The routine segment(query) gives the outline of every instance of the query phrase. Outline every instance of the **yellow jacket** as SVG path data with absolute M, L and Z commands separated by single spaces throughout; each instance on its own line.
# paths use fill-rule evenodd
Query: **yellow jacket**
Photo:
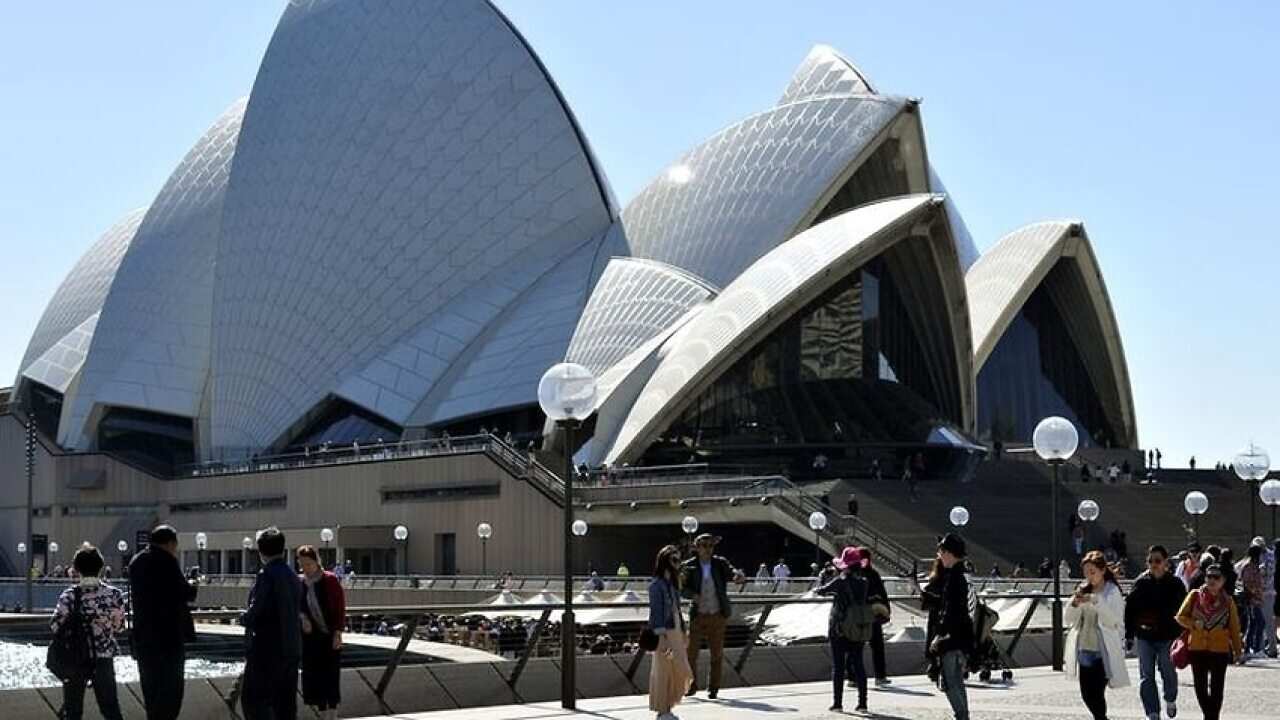
M 1224 592 L 1222 596 L 1225 612 L 1220 610 L 1216 617 L 1206 617 L 1199 606 L 1200 595 L 1207 590 L 1199 589 L 1189 592 L 1175 618 L 1179 625 L 1189 631 L 1188 649 L 1192 651 L 1205 651 L 1217 653 L 1232 653 L 1234 658 L 1239 658 L 1243 652 L 1240 621 L 1233 599 Z

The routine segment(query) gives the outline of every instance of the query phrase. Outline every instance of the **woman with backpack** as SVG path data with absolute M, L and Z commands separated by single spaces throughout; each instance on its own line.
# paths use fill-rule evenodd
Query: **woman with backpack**
M 1095 550 L 1086 554 L 1081 563 L 1085 579 L 1074 592 L 1070 605 L 1065 610 L 1064 619 L 1069 628 L 1064 653 L 1066 677 L 1078 679 L 1082 699 L 1095 720 L 1107 720 L 1106 688 L 1128 688 L 1130 684 L 1125 663 L 1125 601 L 1116 578 L 1101 552 Z
M 856 548 L 846 547 L 839 558 L 833 559 L 833 564 L 841 573 L 816 591 L 818 595 L 833 596 L 833 601 L 829 619 L 829 638 L 832 660 L 833 703 L 830 710 L 838 712 L 843 710 L 842 701 L 846 675 L 856 683 L 858 694 L 857 711 L 867 711 L 867 675 L 863 660 L 863 646 L 871 639 L 875 613 L 869 601 L 869 582 L 862 572 L 863 555 Z
M 107 720 L 123 720 L 118 700 L 113 659 L 120 652 L 115 636 L 125 628 L 125 608 L 122 591 L 100 580 L 105 564 L 99 549 L 87 544 L 75 553 L 73 565 L 79 579 L 78 584 L 63 591 L 59 597 L 50 626 L 54 634 L 54 643 L 64 650 L 59 654 L 57 673 L 63 681 L 63 719 L 68 720 L 82 720 L 85 687 L 91 680 L 101 715 Z

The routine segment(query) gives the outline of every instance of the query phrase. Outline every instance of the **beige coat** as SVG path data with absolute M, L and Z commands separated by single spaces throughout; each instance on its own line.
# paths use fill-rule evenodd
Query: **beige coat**
M 1110 688 L 1123 688 L 1131 686 L 1125 663 L 1125 629 L 1124 620 L 1125 600 L 1119 588 L 1111 583 L 1107 583 L 1103 592 L 1090 595 L 1088 601 L 1095 605 L 1098 628 L 1098 634 L 1102 649 L 1101 653 Z M 1072 607 L 1069 602 L 1064 609 L 1064 623 L 1069 627 L 1064 650 L 1065 672 L 1069 680 L 1078 676 L 1078 661 L 1077 650 L 1081 625 L 1084 615 L 1078 607 Z

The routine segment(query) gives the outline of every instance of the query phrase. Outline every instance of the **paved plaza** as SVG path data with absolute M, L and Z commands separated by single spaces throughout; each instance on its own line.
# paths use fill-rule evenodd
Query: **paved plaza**
M 1013 686 L 969 684 L 972 720 L 1047 720 L 1089 718 L 1074 684 L 1045 667 L 1017 670 Z M 721 718 L 772 720 L 804 720 L 839 716 L 826 710 L 830 703 L 830 683 L 808 683 L 724 690 L 718 701 L 707 701 L 704 695 L 677 708 L 680 720 L 715 720 Z M 391 716 L 368 720 L 388 720 L 392 717 L 422 720 L 553 720 L 573 718 L 584 720 L 648 720 L 653 717 L 644 695 L 579 701 L 578 713 L 564 711 L 556 702 Z M 1280 661 L 1268 660 L 1229 669 L 1223 720 L 1276 720 L 1280 712 Z M 922 676 L 896 678 L 891 689 L 871 691 L 868 714 L 853 713 L 855 695 L 846 695 L 846 714 L 855 717 L 870 717 L 885 720 L 951 720 L 945 697 Z M 1144 719 L 1136 687 L 1108 692 L 1110 719 Z M 1179 720 L 1199 720 L 1203 717 L 1195 702 L 1189 669 L 1180 673 Z M 1130 661 L 1130 676 L 1137 683 L 1137 661 Z

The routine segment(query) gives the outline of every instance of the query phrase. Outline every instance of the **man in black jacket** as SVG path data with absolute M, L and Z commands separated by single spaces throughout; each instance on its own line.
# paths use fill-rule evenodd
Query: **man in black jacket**
M 175 720 L 179 717 L 184 695 L 185 642 L 195 634 L 188 604 L 196 600 L 198 589 L 184 577 L 178 558 L 178 534 L 172 526 L 160 525 L 151 532 L 148 546 L 134 557 L 128 567 L 130 582 L 130 598 L 133 614 L 132 650 L 138 665 L 141 687 L 148 720 Z
M 682 564 L 682 596 L 692 599 L 689 623 L 688 661 L 694 676 L 688 694 L 693 695 L 697 689 L 697 659 L 703 639 L 706 639 L 710 655 L 710 670 L 707 682 L 708 697 L 715 700 L 721 683 L 725 632 L 728 620 L 733 614 L 727 591 L 727 584 L 731 578 L 739 582 L 743 581 L 740 572 L 734 570 L 728 560 L 713 553 L 720 538 L 704 532 L 694 540 L 696 555 Z
M 1126 601 L 1125 614 L 1126 641 L 1130 644 L 1136 643 L 1140 667 L 1140 696 L 1147 718 L 1160 718 L 1159 697 L 1155 675 L 1158 668 L 1163 686 L 1163 694 L 1168 715 L 1172 717 L 1176 714 L 1177 676 L 1170 655 L 1171 644 L 1183 631 L 1175 619 L 1187 592 L 1182 582 L 1170 572 L 1167 549 L 1160 545 L 1153 545 L 1147 551 L 1148 570 L 1138 577 Z
M 285 537 L 276 527 L 269 527 L 257 533 L 257 547 L 263 562 L 250 594 L 248 606 L 242 618 L 246 640 L 246 658 L 241 695 L 244 720 L 296 720 L 298 671 L 301 657 L 301 627 L 300 614 L 302 589 L 298 577 L 285 561 Z
M 932 630 L 927 651 L 940 661 L 940 688 L 945 692 L 957 720 L 970 720 L 964 679 L 968 655 L 973 651 L 974 639 L 973 624 L 969 606 L 969 584 L 964 573 L 965 543 L 957 534 L 949 533 L 939 541 L 937 552 L 938 571 L 922 591 L 922 600 L 929 613 L 929 626 Z

